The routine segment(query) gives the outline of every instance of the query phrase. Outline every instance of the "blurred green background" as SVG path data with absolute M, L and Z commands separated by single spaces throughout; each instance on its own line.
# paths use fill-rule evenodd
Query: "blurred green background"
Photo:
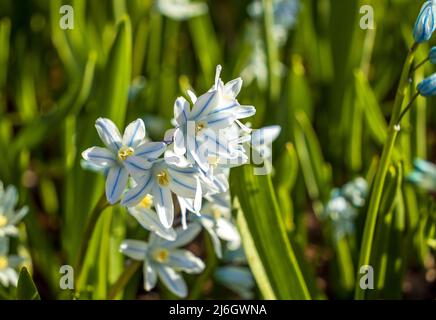
M 6 0 L 0 2 L 0 181 L 19 187 L 21 204 L 31 207 L 18 241 L 27 247 L 32 261 L 33 277 L 42 297 L 70 299 L 75 293 L 59 289 L 59 265 L 74 263 L 87 217 L 103 191 L 104 178 L 81 167 L 81 151 L 99 143 L 94 126 L 95 119 L 102 116 L 111 118 L 119 127 L 139 117 L 143 118 L 150 138 L 158 140 L 171 125 L 174 99 L 190 88 L 202 93 L 213 82 L 216 64 L 223 65 L 223 79 L 230 80 L 242 74 L 245 84 L 239 98 L 241 104 L 255 105 L 257 113 L 250 121 L 254 128 L 277 123 L 282 127 L 281 135 L 274 145 L 272 186 L 264 191 L 273 195 L 274 206 L 257 205 L 249 199 L 243 205 L 246 217 L 268 216 L 270 210 L 278 211 L 312 298 L 352 298 L 355 284 L 356 267 L 365 215 L 362 209 L 356 221 L 355 234 L 341 241 L 334 241 L 330 223 L 321 217 L 332 190 L 358 176 L 364 177 L 370 182 L 387 133 L 387 125 L 397 84 L 407 51 L 412 42 L 412 28 L 422 2 L 403 0 L 301 0 L 294 22 L 282 44 L 277 42 L 271 13 L 255 19 L 246 11 L 252 1 L 216 0 L 205 1 L 209 9 L 206 14 L 181 21 L 163 15 L 152 0 L 71 0 Z M 368 295 L 372 298 L 434 299 L 436 295 L 436 274 L 434 252 L 427 240 L 435 236 L 434 198 L 402 182 L 397 196 L 401 198 L 378 225 L 379 231 L 377 258 L 376 290 Z M 120 207 L 106 209 L 94 232 L 79 285 L 82 289 L 81 298 L 105 299 L 109 289 L 123 271 L 124 259 L 118 251 L 119 243 L 128 236 L 139 238 L 145 234 Z M 394 181 L 401 171 L 409 172 L 414 158 L 436 161 L 435 101 L 419 98 L 403 126 L 400 137 L 401 151 L 396 154 L 390 177 Z M 238 296 L 217 283 L 211 275 L 220 262 L 212 259 L 206 249 L 208 240 L 205 235 L 190 248 L 206 258 L 206 276 L 188 278 L 192 298 L 234 298 Z M 119 298 L 170 298 L 170 294 L 163 289 L 147 294 L 142 289 L 141 273 L 137 272 Z M 370 4 L 374 8 L 375 30 L 363 30 L 359 27 L 361 6 Z M 244 188 L 254 182 L 239 169 L 232 178 L 232 192 L 244 199 Z M 61 30 L 59 7 L 69 3 L 74 9 L 74 30 Z M 292 285 L 282 290 L 273 284 L 274 298 L 295 298 Z M 430 64 L 415 74 L 413 84 L 434 70 Z M 423 60 L 430 48 L 427 44 L 418 49 L 418 60 Z M 268 266 L 268 253 L 258 247 L 262 262 Z M 265 289 L 256 288 L 255 298 L 265 297 Z M 256 242 L 263 233 L 252 230 Z M 274 273 L 274 265 L 269 265 L 264 272 Z

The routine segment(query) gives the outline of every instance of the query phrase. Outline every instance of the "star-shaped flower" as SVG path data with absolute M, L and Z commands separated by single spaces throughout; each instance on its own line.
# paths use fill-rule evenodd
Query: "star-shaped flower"
M 23 217 L 28 213 L 28 208 L 24 207 L 17 211 L 15 211 L 15 207 L 17 203 L 18 199 L 18 194 L 16 188 L 12 186 L 8 186 L 5 191 L 2 181 L 0 183 L 0 238 L 7 236 L 17 236 L 18 231 L 15 225 L 23 219 Z

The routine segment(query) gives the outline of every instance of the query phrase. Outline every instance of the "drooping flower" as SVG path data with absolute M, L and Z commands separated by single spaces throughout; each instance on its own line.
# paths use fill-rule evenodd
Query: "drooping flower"
M 177 20 L 187 20 L 191 18 L 205 14 L 208 10 L 208 6 L 204 3 L 200 2 L 193 2 L 190 0 L 157 0 L 156 5 L 156 9 L 163 15 L 172 19 Z
M 222 247 L 221 240 L 228 242 L 228 248 L 235 249 L 241 245 L 241 239 L 238 231 L 232 220 L 231 213 L 230 196 L 228 192 L 225 193 L 212 195 L 207 197 L 208 201 L 206 205 L 202 209 L 200 215 L 191 214 L 191 220 L 200 223 L 202 226 L 210 235 L 215 252 L 220 259 L 222 256 Z
M 15 269 L 25 260 L 23 258 L 17 255 L 9 255 L 9 238 L 5 237 L 0 237 L 0 282 L 4 287 L 8 287 L 9 285 L 16 286 L 18 281 L 18 275 Z
M 144 284 L 144 288 L 147 292 L 151 290 L 156 286 L 158 277 L 172 293 L 180 297 L 186 297 L 188 292 L 186 284 L 180 272 L 185 272 L 191 274 L 201 273 L 205 267 L 203 262 L 188 250 L 178 248 L 185 246 L 195 238 L 202 229 L 198 224 L 190 224 L 186 229 L 178 228 L 176 230 L 177 237 L 175 241 L 171 241 L 165 240 L 153 234 L 151 234 L 148 242 L 133 240 L 125 240 L 120 247 L 120 251 L 127 256 L 134 260 L 143 261 Z
M 197 170 L 189 165 L 183 158 L 168 151 L 163 159 L 159 159 L 154 161 L 149 169 L 136 173 L 139 178 L 135 178 L 136 186 L 127 191 L 121 202 L 122 205 L 129 207 L 136 205 L 148 195 L 152 196 L 155 208 L 161 222 L 165 228 L 170 228 L 174 220 L 174 206 L 172 192 L 180 198 L 186 198 L 193 199 L 198 211 L 201 207 L 202 191 Z
M 17 203 L 18 199 L 18 194 L 16 188 L 12 186 L 8 186 L 5 190 L 2 182 L 0 182 L 0 238 L 7 236 L 16 236 L 18 232 L 16 224 L 21 221 L 28 211 L 28 207 L 24 207 L 17 211 L 15 211 L 15 207 Z
M 422 6 L 414 27 L 413 33 L 414 39 L 416 43 L 421 43 L 429 40 L 436 28 L 436 9 L 435 5 L 434 0 L 428 0 Z
M 87 161 L 93 164 L 97 168 L 108 171 L 106 179 L 106 196 L 109 203 L 113 204 L 119 201 L 126 187 L 129 175 L 134 179 L 140 175 L 145 171 L 151 168 L 151 162 L 159 157 L 166 150 L 166 144 L 162 142 L 145 142 L 145 135 L 146 133 L 144 123 L 140 118 L 136 120 L 127 126 L 122 137 L 116 126 L 110 119 L 100 118 L 96 122 L 96 128 L 98 133 L 106 148 L 98 147 L 93 147 L 86 150 L 82 153 L 83 158 Z
M 421 159 L 414 159 L 414 170 L 407 176 L 407 180 L 421 189 L 432 193 L 436 193 L 436 165 Z
M 428 77 L 423 80 L 418 84 L 417 89 L 420 95 L 427 97 L 436 95 L 436 73 Z

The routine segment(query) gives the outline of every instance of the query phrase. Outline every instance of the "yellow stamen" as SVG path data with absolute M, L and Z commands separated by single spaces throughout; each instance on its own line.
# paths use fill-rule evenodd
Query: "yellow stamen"
M 214 218 L 217 219 L 221 218 L 223 216 L 221 211 L 218 209 L 214 209 L 212 213 Z
M 160 263 L 164 263 L 168 261 L 169 257 L 169 251 L 165 249 L 158 249 L 153 252 L 153 259 L 158 262 Z
M 152 206 L 153 202 L 153 196 L 149 194 L 147 194 L 141 201 L 139 205 L 142 207 L 146 209 L 148 209 Z
M 5 269 L 8 267 L 8 261 L 7 257 L 3 256 L 0 256 L 0 270 Z
M 4 215 L 0 214 L 0 227 L 3 227 L 7 225 L 8 221 L 8 220 Z
M 168 174 L 164 169 L 157 174 L 157 178 L 158 182 L 161 186 L 167 186 L 169 183 L 169 176 Z
M 206 128 L 206 123 L 203 121 L 199 121 L 196 126 L 196 133 L 197 133 L 205 128 Z
M 130 147 L 129 147 L 124 146 L 120 148 L 118 152 L 118 156 L 121 161 L 123 161 L 127 159 L 129 157 L 134 153 L 134 149 Z

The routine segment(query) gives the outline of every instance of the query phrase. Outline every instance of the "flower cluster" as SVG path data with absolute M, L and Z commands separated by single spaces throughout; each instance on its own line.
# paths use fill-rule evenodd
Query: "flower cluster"
M 364 206 L 368 190 L 367 182 L 363 178 L 359 177 L 347 183 L 339 189 L 335 189 L 332 191 L 331 198 L 327 204 L 323 215 L 332 221 L 334 238 L 338 241 L 344 236 L 352 234 L 354 231 L 354 221 L 358 213 L 358 209 Z
M 16 237 L 18 234 L 18 230 L 16 226 L 28 212 L 27 206 L 15 212 L 15 207 L 18 200 L 18 194 L 16 188 L 12 186 L 8 186 L 5 191 L 2 181 L 0 183 L 0 284 L 6 287 L 10 285 L 16 286 L 18 280 L 18 276 L 15 268 L 19 266 L 24 260 L 24 259 L 17 255 L 9 255 L 9 244 L 10 240 L 9 237 Z
M 250 148 L 271 167 L 271 142 L 279 135 L 280 127 L 275 126 L 254 130 L 240 121 L 253 115 L 257 112 L 253 106 L 241 105 L 236 98 L 242 88 L 242 80 L 238 78 L 225 83 L 220 79 L 221 67 L 218 65 L 214 83 L 208 91 L 198 97 L 191 91 L 186 92 L 190 101 L 183 97 L 177 98 L 174 105 L 173 128 L 167 131 L 162 142 L 151 142 L 146 135 L 145 125 L 143 119 L 138 119 L 129 124 L 122 135 L 114 123 L 109 119 L 99 118 L 96 122 L 96 129 L 105 147 L 92 147 L 82 153 L 86 166 L 106 174 L 105 190 L 107 199 L 110 204 L 121 203 L 143 228 L 151 232 L 149 243 L 127 240 L 121 247 L 121 251 L 131 258 L 144 261 L 145 290 L 150 290 L 154 287 L 158 276 L 174 294 L 184 297 L 187 293 L 186 286 L 178 272 L 200 273 L 204 267 L 201 261 L 188 252 L 175 249 L 185 245 L 195 237 L 203 227 L 210 235 L 217 255 L 222 256 L 221 240 L 228 242 L 228 247 L 235 248 L 240 246 L 240 236 L 232 221 L 228 180 L 230 168 L 242 165 L 249 161 Z M 181 227 L 173 229 L 176 213 L 180 213 Z

